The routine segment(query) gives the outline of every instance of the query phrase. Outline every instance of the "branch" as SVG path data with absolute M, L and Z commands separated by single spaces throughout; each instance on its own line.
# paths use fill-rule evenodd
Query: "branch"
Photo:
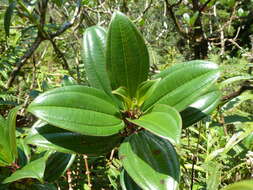
M 207 0 L 202 6 L 199 10 L 200 14 L 212 0 Z M 213 0 L 216 2 L 218 0 Z
M 167 9 L 168 10 L 171 17 L 175 25 L 177 30 L 184 38 L 188 38 L 188 36 L 186 32 L 182 29 L 173 11 L 173 8 L 178 5 L 183 1 L 181 0 L 180 0 L 176 3 L 171 5 L 169 4 L 168 0 L 165 0 L 166 5 Z
M 147 0 L 146 5 L 144 9 L 140 15 L 134 22 L 136 22 L 140 20 L 145 14 L 152 6 L 153 0 L 150 0 L 149 4 Z
M 60 28 L 60 29 L 53 33 L 49 34 L 50 37 L 48 38 L 52 38 L 51 39 L 62 34 L 63 33 L 68 29 L 74 25 L 80 14 L 81 10 L 81 4 L 79 0 L 77 4 L 78 4 L 78 5 L 75 10 L 74 13 L 73 18 L 69 21 L 63 24 Z
M 16 66 L 11 73 L 8 80 L 6 84 L 6 87 L 7 89 L 11 87 L 13 83 L 15 78 L 16 78 L 16 76 L 22 67 L 26 62 L 32 55 L 39 46 L 43 40 L 43 38 L 38 35 L 37 37 L 31 46 L 26 52 L 20 59 L 16 64 Z
M 248 90 L 253 90 L 253 86 L 249 85 L 249 81 L 245 81 L 240 88 L 240 89 L 228 95 L 223 97 L 222 100 L 223 101 L 227 101 L 232 99 L 240 95 L 244 92 Z
M 51 43 L 55 51 L 58 56 L 59 59 L 60 57 L 63 61 L 63 65 L 62 63 L 63 69 L 69 70 L 69 67 L 67 61 L 64 56 L 64 55 L 58 47 L 53 39 L 49 39 L 49 40 Z

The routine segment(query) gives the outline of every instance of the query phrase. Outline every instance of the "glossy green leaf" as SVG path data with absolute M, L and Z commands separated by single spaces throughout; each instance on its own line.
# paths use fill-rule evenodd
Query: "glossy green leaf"
M 106 95 L 103 91 L 93 88 L 76 85 L 73 86 L 68 86 L 52 90 L 38 96 L 28 107 L 28 111 L 32 113 L 39 118 L 55 126 L 71 131 L 87 135 L 98 136 L 107 136 L 115 134 L 119 132 L 124 127 L 124 123 L 120 118 L 119 120 L 120 115 L 119 111 L 110 97 Z
M 83 40 L 83 55 L 82 55 L 85 67 L 85 71 L 87 75 L 88 79 L 89 82 L 92 87 L 104 90 L 105 92 L 110 93 L 111 89 L 109 80 L 106 69 L 105 47 L 106 45 L 106 30 L 103 28 L 99 26 L 93 26 L 88 28 L 87 28 L 84 33 Z
M 11 19 L 13 15 L 14 10 L 16 5 L 16 3 L 14 0 L 12 3 L 11 1 L 7 9 L 6 10 L 4 17 L 4 27 L 6 35 L 7 36 L 9 36 L 10 31 Z
M 45 163 L 45 158 L 43 157 L 41 158 L 40 158 L 31 162 L 19 170 L 18 170 L 10 176 L 5 179 L 2 183 L 8 183 L 22 179 L 27 178 L 32 178 L 37 179 L 41 182 L 43 182 L 43 177 L 46 164 Z
M 74 153 L 85 154 L 89 156 L 98 156 L 107 153 L 120 143 L 121 138 L 118 134 L 106 137 L 100 136 L 102 137 L 92 136 L 87 136 L 76 133 L 52 126 L 42 121 L 37 121 L 33 126 L 31 132 L 26 138 L 26 143 L 44 147 L 51 150 L 55 150 L 59 152 L 70 153 Z
M 142 190 L 133 180 L 128 174 L 125 170 L 122 170 L 122 171 L 120 175 L 120 182 L 122 190 Z
M 253 180 L 243 180 L 245 181 L 237 182 L 235 183 L 227 186 L 227 187 L 221 189 L 224 190 L 252 190 L 253 188 Z
M 155 76 L 155 78 L 162 78 L 157 87 L 155 92 L 153 94 L 143 105 L 143 109 L 144 111 L 150 108 L 155 104 L 164 104 L 169 105 L 175 108 L 179 111 L 186 109 L 189 105 L 196 101 L 200 95 L 201 95 L 211 87 L 215 83 L 219 76 L 219 71 L 217 65 L 213 63 L 204 61 L 192 61 L 184 63 L 175 65 L 168 69 Z
M 151 96 L 156 89 L 159 83 L 160 79 L 155 79 L 157 80 L 150 80 L 146 81 L 141 84 L 140 85 L 137 91 L 137 94 L 136 96 L 138 103 L 139 108 L 145 101 L 147 99 Z
M 72 164 L 74 162 L 75 156 L 74 154 L 69 154 L 56 152 L 49 157 L 46 163 L 46 166 L 44 174 L 44 180 L 48 182 L 52 182 L 56 180 L 63 175 L 66 171 Z
M 181 135 L 182 121 L 179 113 L 173 108 L 167 105 L 164 105 L 158 104 L 156 105 L 155 105 L 151 112 L 147 114 L 142 116 L 138 119 L 135 120 L 127 119 L 131 122 L 135 124 L 148 130 L 158 136 L 166 139 L 173 143 L 179 143 Z
M 221 96 L 221 92 L 217 89 L 216 90 L 212 90 L 207 92 L 200 96 L 197 100 L 184 110 L 180 113 L 182 118 L 183 123 L 183 127 L 185 128 L 201 120 L 214 111 L 216 107 L 217 107 L 220 101 Z
M 129 91 L 130 96 L 133 97 L 135 96 L 137 88 L 142 82 L 147 80 L 149 68 L 149 58 L 148 51 L 142 36 L 131 21 L 122 13 L 116 12 L 113 16 L 110 24 L 107 37 L 106 47 L 106 65 L 108 73 L 112 88 L 114 90 L 120 87 L 126 87 Z
M 178 157 L 176 151 L 168 140 L 155 136 L 150 133 L 145 131 L 141 131 L 130 136 L 121 144 L 119 151 L 119 157 L 121 160 L 124 168 L 133 180 L 144 190 L 176 190 L 179 182 L 180 172 L 180 167 Z
M 131 106 L 132 101 L 130 96 L 129 95 L 128 90 L 124 87 L 120 87 L 116 89 L 117 90 L 112 91 L 112 95 L 113 94 L 119 97 L 120 97 L 121 101 L 124 103 L 126 108 L 130 108 Z

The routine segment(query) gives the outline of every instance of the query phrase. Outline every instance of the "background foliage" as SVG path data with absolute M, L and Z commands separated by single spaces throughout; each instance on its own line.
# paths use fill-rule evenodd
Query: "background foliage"
M 15 166 L 0 168 L 0 178 L 3 179 L 19 167 L 36 158 L 43 150 L 27 147 L 21 141 L 36 119 L 27 113 L 24 108 L 39 94 L 49 89 L 74 83 L 87 84 L 84 66 L 80 57 L 83 31 L 88 27 L 96 24 L 107 27 L 114 10 L 120 10 L 129 16 L 134 22 L 145 38 L 148 46 L 152 65 L 150 72 L 156 73 L 170 66 L 187 60 L 198 59 L 206 59 L 218 63 L 222 69 L 222 76 L 219 80 L 219 87 L 223 93 L 222 101 L 217 110 L 208 118 L 184 130 L 182 137 L 182 146 L 176 150 L 181 155 L 181 180 L 180 189 L 199 189 L 215 190 L 237 181 L 253 178 L 253 147 L 252 96 L 253 25 L 252 15 L 253 1 L 249 0 L 238 1 L 234 0 L 115 0 L 73 0 L 69 1 L 61 0 L 43 0 L 39 1 L 13 0 L 1 0 L 0 7 L 0 113 L 6 118 L 10 109 L 17 105 L 22 106 L 17 117 L 18 145 L 24 154 Z M 91 184 L 93 189 L 120 189 L 119 183 L 121 163 L 116 157 L 117 149 L 110 154 L 103 157 L 87 158 L 82 155 L 77 155 L 72 166 L 61 179 L 54 181 L 54 185 L 64 189 L 88 189 Z M 0 189 L 23 189 L 34 186 L 39 189 L 38 180 L 34 179 L 25 181 L 25 183 L 15 182 L 8 186 L 0 185 Z M 54 189 L 48 184 L 48 189 Z

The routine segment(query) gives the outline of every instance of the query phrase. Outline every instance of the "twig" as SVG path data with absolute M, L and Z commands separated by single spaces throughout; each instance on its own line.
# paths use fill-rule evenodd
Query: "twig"
M 73 190 L 72 185 L 71 181 L 72 182 L 71 172 L 72 173 L 70 169 L 68 169 L 66 173 L 67 175 L 67 180 L 69 187 L 69 189 L 67 190 Z
M 51 39 L 62 34 L 63 33 L 68 29 L 74 25 L 80 14 L 81 10 L 81 5 L 80 0 L 79 0 L 77 4 L 78 4 L 78 5 L 75 10 L 74 13 L 73 18 L 69 21 L 63 24 L 56 32 L 49 34 L 49 35 Z
M 58 56 L 58 58 L 61 58 L 63 62 L 62 65 L 63 69 L 65 69 L 69 71 L 69 66 L 66 59 L 64 55 L 58 47 L 53 39 L 49 39 L 49 40 L 51 43 L 55 51 Z
M 83 158 L 85 162 L 85 167 L 86 171 L 85 174 L 87 175 L 88 185 L 91 189 L 92 186 L 90 176 L 90 172 L 88 164 L 88 159 L 87 161 L 88 157 L 88 156 L 84 154 L 83 157 Z
M 181 0 L 180 0 L 176 3 L 171 5 L 169 4 L 168 0 L 165 0 L 166 6 L 167 9 L 169 14 L 173 21 L 176 27 L 176 29 L 183 37 L 188 39 L 188 37 L 187 33 L 183 30 L 178 21 L 173 11 L 173 8 L 178 5 L 183 1 Z
M 134 20 L 136 21 L 133 22 L 136 22 L 140 20 L 152 6 L 153 0 L 151 0 L 148 2 L 147 0 L 146 5 L 144 9 L 138 18 Z
M 27 61 L 33 54 L 39 46 L 43 40 L 43 38 L 38 35 L 34 42 L 31 46 L 27 51 L 20 59 L 16 64 L 16 66 L 11 73 L 8 80 L 6 84 L 6 87 L 7 89 L 11 87 L 16 77 L 16 76 L 20 70 Z
M 253 86 L 250 85 L 250 80 L 249 82 L 248 80 L 244 82 L 240 88 L 236 91 L 231 93 L 232 94 L 227 95 L 222 98 L 222 101 L 227 101 L 232 99 L 240 95 L 244 92 L 248 90 L 253 90 Z
M 202 6 L 199 11 L 200 12 L 202 12 L 206 7 L 212 0 L 207 0 Z M 214 1 L 216 2 L 217 0 Z

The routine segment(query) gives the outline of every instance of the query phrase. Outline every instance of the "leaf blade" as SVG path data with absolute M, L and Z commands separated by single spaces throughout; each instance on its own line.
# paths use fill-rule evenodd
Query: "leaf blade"
M 107 136 L 115 134 L 119 132 L 124 126 L 123 120 L 119 119 L 120 115 L 118 108 L 114 104 L 111 98 L 104 93 L 100 90 L 82 86 L 77 85 L 73 86 L 67 86 L 49 91 L 37 97 L 28 107 L 28 111 L 32 113 L 39 118 L 53 125 L 64 129 L 83 134 L 87 135 L 102 136 Z
M 183 122 L 183 127 L 185 128 L 199 121 L 204 118 L 215 110 L 220 101 L 221 96 L 221 92 L 217 89 L 213 90 L 211 90 L 207 92 L 200 96 L 197 100 L 184 110 L 181 112 L 180 112 Z
M 107 48 L 106 53 L 106 64 L 109 78 L 111 82 L 112 89 L 114 90 L 120 87 L 126 87 L 129 91 L 130 96 L 134 97 L 139 84 L 147 79 L 149 67 L 149 60 L 148 51 L 144 41 L 141 35 L 136 28 L 132 22 L 122 13 L 116 12 L 113 16 L 111 22 L 109 26 L 108 35 L 106 44 Z
M 87 29 L 84 33 L 83 38 L 83 58 L 88 80 L 92 87 L 104 90 L 105 92 L 110 93 L 111 89 L 109 79 L 107 74 L 105 62 L 106 62 L 105 56 L 106 34 L 106 30 L 103 28 L 99 26 L 92 26 Z
M 215 83 L 218 78 L 220 73 L 216 64 L 210 62 L 200 61 L 192 61 L 176 65 L 166 70 L 155 76 L 155 78 L 159 77 L 162 78 L 155 91 L 151 97 L 145 102 L 142 108 L 145 111 L 151 108 L 155 104 L 165 104 L 173 107 L 180 111 L 184 110 L 187 106 L 196 101 L 198 97 L 206 91 Z
M 174 190 L 177 188 L 179 182 L 180 170 L 179 162 L 175 151 L 172 145 L 166 140 L 158 137 L 149 133 L 143 131 L 136 134 L 134 134 L 127 138 L 121 145 L 119 151 L 119 156 L 122 161 L 123 166 L 130 176 L 142 189 L 149 190 L 165 190 L 169 189 Z
M 11 20 L 13 15 L 14 10 L 16 5 L 16 3 L 14 0 L 12 3 L 11 1 L 5 13 L 4 18 L 4 27 L 6 36 L 9 37 L 10 31 Z
M 89 156 L 98 156 L 107 153 L 120 143 L 121 139 L 120 135 L 114 135 L 106 137 L 102 137 L 90 136 L 83 135 L 52 126 L 45 122 L 38 120 L 33 126 L 31 131 L 25 139 L 27 144 L 31 144 L 60 152 L 72 154 L 78 153 L 79 154 L 85 154 Z
M 173 108 L 169 106 L 165 105 L 158 104 L 154 106 L 153 110 L 149 113 L 135 120 L 127 119 L 131 122 L 148 130 L 152 133 L 168 140 L 174 144 L 179 144 L 181 135 L 182 120 L 178 112 Z
M 37 179 L 42 182 L 43 181 L 43 177 L 46 164 L 45 163 L 45 158 L 43 157 L 41 158 L 40 158 L 31 162 L 19 170 L 18 170 L 10 176 L 5 179 L 2 183 L 8 183 L 19 180 L 20 179 L 29 178 L 33 178 Z

